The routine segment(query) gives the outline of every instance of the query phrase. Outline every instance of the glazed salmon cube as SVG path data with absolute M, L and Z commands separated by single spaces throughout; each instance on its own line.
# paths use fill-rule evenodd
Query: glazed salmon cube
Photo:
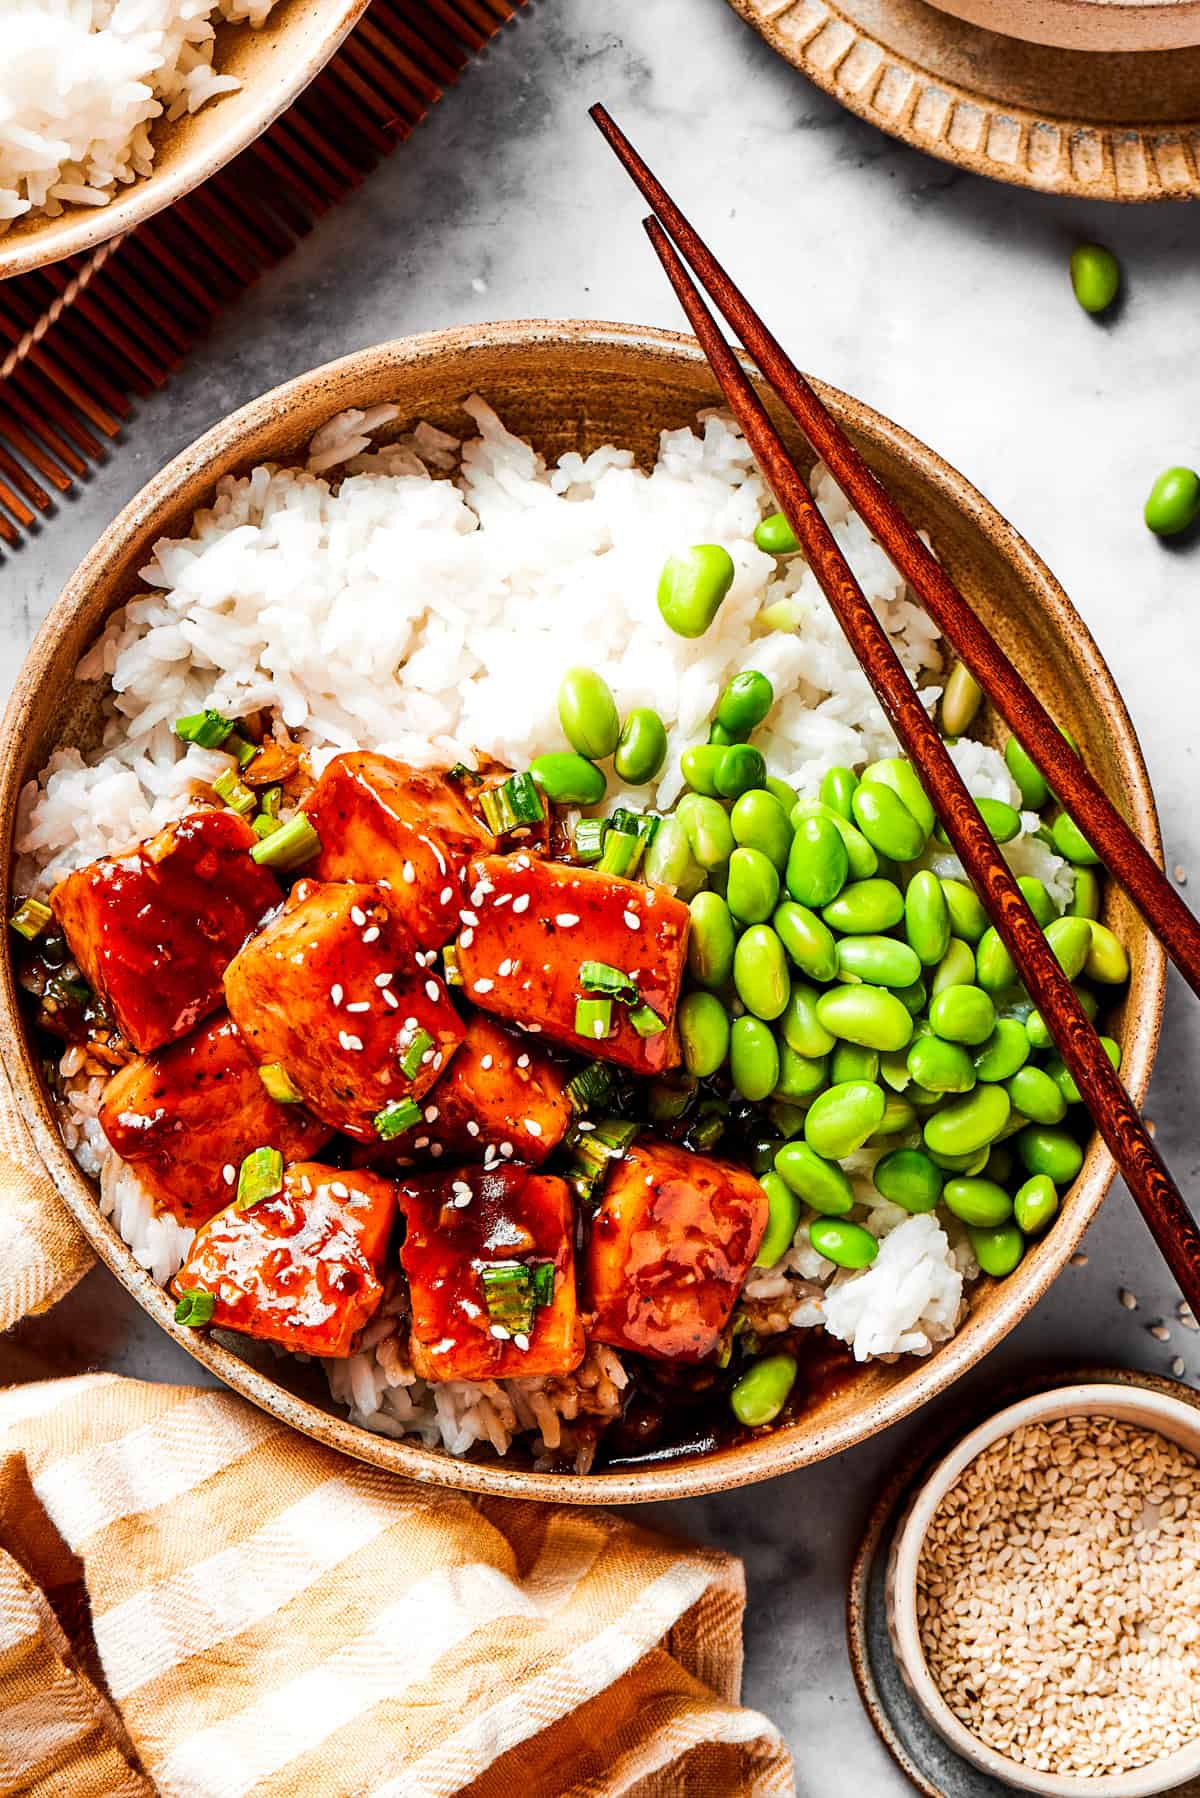
M 466 998 L 481 1009 L 513 1021 L 577 1052 L 623 1065 L 642 1075 L 656 1075 L 680 1062 L 675 1014 L 686 957 L 689 908 L 665 890 L 591 870 L 521 854 L 480 858 L 472 866 L 467 921 L 457 940 L 456 952 Z M 613 1001 L 608 1036 L 581 1035 L 577 1029 L 577 1001 L 591 996 L 581 982 L 581 968 L 591 960 L 630 976 L 644 1005 L 653 1012 L 663 1028 L 644 1035 L 633 1025 L 633 1006 Z
M 441 948 L 458 929 L 465 871 L 470 858 L 493 847 L 494 839 L 468 803 L 468 788 L 439 772 L 416 769 L 375 753 L 350 753 L 331 761 L 304 804 L 306 813 L 321 839 L 322 849 L 311 871 L 322 880 L 384 882 L 392 889 L 391 906 L 421 948 Z
M 440 1075 L 463 1037 L 463 1027 L 442 982 L 425 963 L 435 952 L 419 951 L 391 908 L 390 893 L 379 884 L 297 882 L 281 912 L 237 955 L 225 974 L 228 1009 L 257 1064 L 281 1063 L 309 1111 L 359 1141 L 379 1141 L 375 1120 L 390 1104 L 420 1099 Z
M 757 1179 L 747 1169 L 641 1137 L 611 1169 L 591 1227 L 587 1258 L 589 1299 L 596 1315 L 588 1333 L 593 1339 L 660 1359 L 697 1362 L 715 1353 L 762 1238 L 767 1222 L 768 1201 Z
M 572 1120 L 574 1110 L 566 1091 L 566 1072 L 529 1038 L 507 1030 L 481 1013 L 472 1013 L 465 1023 L 465 1037 L 431 1096 L 422 1121 L 389 1144 L 364 1152 L 372 1165 L 383 1166 L 440 1159 L 511 1160 L 535 1165 L 546 1159 L 560 1143 Z
M 98 1119 L 114 1152 L 131 1165 L 158 1202 L 185 1224 L 198 1225 L 230 1202 L 230 1174 L 252 1150 L 266 1144 L 282 1151 L 285 1161 L 308 1159 L 329 1140 L 334 1131 L 297 1104 L 281 1104 L 271 1097 L 231 1018 L 222 1013 L 179 1041 L 125 1066 L 108 1082 Z
M 395 1189 L 391 1181 L 365 1171 L 340 1171 L 316 1162 L 299 1162 L 285 1169 L 281 1191 L 240 1212 L 231 1204 L 202 1226 L 173 1285 L 176 1295 L 197 1290 L 213 1294 L 216 1304 L 210 1323 L 310 1354 L 334 1358 L 350 1355 L 354 1338 L 378 1307 L 383 1295 L 382 1272 L 395 1213 Z
M 443 1173 L 410 1176 L 398 1189 L 407 1228 L 399 1256 L 409 1282 L 412 1310 L 410 1355 L 414 1371 L 427 1380 L 475 1380 L 568 1373 L 581 1362 L 586 1346 L 577 1308 L 573 1243 L 574 1219 L 571 1197 L 564 1181 L 513 1163 L 489 1171 L 468 1165 Z
M 258 840 L 246 822 L 231 810 L 204 809 L 192 813 L 125 853 L 100 859 L 66 876 L 54 889 L 50 900 L 76 962 L 97 995 L 106 1001 L 123 1035 L 139 1052 L 148 1052 L 181 1037 L 223 1004 L 222 977 L 227 965 L 250 935 L 280 903 L 281 891 L 272 873 L 251 861 L 249 851 Z

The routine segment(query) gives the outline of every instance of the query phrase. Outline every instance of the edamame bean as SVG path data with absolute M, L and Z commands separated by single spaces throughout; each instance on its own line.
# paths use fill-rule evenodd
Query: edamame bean
M 1018 878 L 1018 886 L 1038 924 L 1044 929 L 1056 917 L 1056 909 L 1043 882 L 1034 877 L 1024 876 Z
M 994 993 L 1013 984 L 1017 978 L 1016 964 L 994 926 L 989 926 L 976 950 L 976 980 L 979 986 L 989 993 Z
M 732 807 L 730 821 L 734 839 L 741 846 L 754 849 L 767 856 L 780 873 L 786 867 L 793 834 L 787 813 L 779 802 L 769 791 L 758 788 L 743 794 Z
M 1068 908 L 1068 915 L 1098 920 L 1100 915 L 1102 900 L 1101 881 L 1094 868 L 1077 868 L 1074 872 L 1074 884 L 1072 900 Z
M 907 1049 L 879 1055 L 879 1079 L 890 1089 L 897 1092 L 905 1092 L 913 1083 L 907 1067 Z
M 716 775 L 726 752 L 722 745 L 705 744 L 692 746 L 681 753 L 680 767 L 684 780 L 693 792 L 712 797 L 717 796 Z
M 935 1034 L 945 1040 L 976 1047 L 986 1042 L 995 1029 L 996 1016 L 994 1006 L 987 993 L 977 986 L 962 984 L 949 986 L 936 993 L 930 1004 L 929 1023 Z
M 1077 1104 L 1082 1102 L 1081 1094 L 1073 1076 L 1060 1056 L 1055 1055 L 1046 1062 L 1045 1071 L 1057 1086 L 1067 1104 Z M 1119 1071 L 1121 1060 L 1121 1049 L 1115 1040 L 1107 1036 L 1100 1036 L 1099 1040 L 1114 1070 Z M 1034 1120 L 1039 1121 L 1055 1121 L 1051 1120 Z
M 747 1015 L 735 1019 L 730 1032 L 729 1056 L 731 1079 L 741 1097 L 751 1102 L 762 1102 L 774 1092 L 779 1079 L 779 1051 L 773 1034 L 765 1023 L 753 1016 Z
M 1094 925 L 1090 920 L 1068 916 L 1055 918 L 1045 929 L 1045 936 L 1060 966 L 1069 979 L 1073 980 L 1083 972 L 1093 940 Z
M 563 730 L 573 748 L 589 760 L 600 761 L 614 753 L 620 736 L 620 720 L 613 694 L 604 679 L 592 669 L 575 666 L 564 674 L 558 693 L 558 713 Z
M 790 1140 L 802 1134 L 805 1116 L 805 1108 L 784 1100 L 773 1098 L 767 1108 L 769 1122 L 780 1134 L 783 1138 Z
M 950 1155 L 970 1155 L 991 1144 L 1007 1123 L 1011 1108 L 1009 1096 L 1003 1085 L 979 1085 L 970 1093 L 954 1101 L 927 1119 L 923 1131 L 926 1146 L 931 1150 Z
M 813 1209 L 825 1215 L 838 1216 L 847 1214 L 854 1205 L 854 1190 L 850 1179 L 835 1161 L 828 1160 L 816 1153 L 806 1142 L 795 1141 L 784 1144 L 778 1151 L 774 1163 L 776 1172 L 794 1193 Z
M 614 769 L 620 779 L 630 785 L 641 786 L 653 781 L 661 771 L 667 755 L 667 734 L 661 718 L 652 708 L 643 707 L 632 710 L 625 719 L 614 756 Z
M 737 740 L 719 724 L 714 721 L 710 726 L 707 741 L 709 745 L 728 746 Z
M 758 1018 L 769 1022 L 780 1016 L 786 1008 L 790 994 L 790 980 L 783 944 L 774 930 L 765 923 L 752 926 L 743 933 L 735 948 L 733 974 L 735 990 L 748 1011 Z
M 931 983 L 931 991 L 934 997 L 951 986 L 971 986 L 975 985 L 976 967 L 975 956 L 969 944 L 956 935 L 951 941 L 946 952 L 934 972 Z
M 1047 803 L 1049 796 L 1049 786 L 1024 747 L 1015 736 L 1009 735 L 1004 750 L 1004 758 L 1010 774 L 1020 792 L 1023 808 L 1032 811 L 1040 811 Z
M 1013 1208 L 1012 1201 L 1003 1187 L 984 1177 L 955 1176 L 945 1182 L 941 1199 L 948 1209 L 964 1223 L 974 1227 L 993 1228 L 1005 1222 L 1012 1216 Z
M 786 1354 L 777 1354 L 757 1360 L 738 1378 L 731 1390 L 730 1403 L 735 1416 L 745 1427 L 756 1428 L 773 1422 L 783 1409 L 796 1378 L 796 1361 Z
M 1005 1142 L 997 1142 L 990 1147 L 983 1172 L 986 1177 L 1007 1188 L 1014 1169 L 1014 1157 L 1012 1151 Z
M 770 1267 L 780 1260 L 790 1247 L 799 1223 L 802 1208 L 798 1197 L 777 1172 L 769 1171 L 760 1176 L 760 1184 L 768 1200 L 768 1222 L 754 1262 L 758 1267 Z
M 891 757 L 872 763 L 864 771 L 860 779 L 865 782 L 875 782 L 890 787 L 919 825 L 927 839 L 935 827 L 936 819 L 934 809 L 912 764 L 903 757 Z
M 730 1047 L 730 1020 L 720 1000 L 711 992 L 693 990 L 685 995 L 678 1006 L 677 1021 L 684 1063 L 688 1073 L 699 1080 L 715 1073 L 725 1062 Z
M 677 814 L 664 819 L 647 849 L 643 866 L 646 879 L 650 884 L 669 887 L 686 901 L 704 884 L 705 874 L 693 858 L 687 833 L 681 820 Z
M 917 1119 L 916 1109 L 906 1096 L 890 1092 L 885 1095 L 885 1111 L 872 1141 L 905 1133 L 915 1126 Z
M 923 978 L 919 977 L 916 981 L 906 986 L 894 989 L 897 997 L 915 1019 L 924 1012 L 928 997 L 928 989 Z
M 929 967 L 938 964 L 948 949 L 951 932 L 951 919 L 941 882 L 930 870 L 918 870 L 909 882 L 904 898 L 904 922 L 907 941 L 922 965 Z
M 761 852 L 753 848 L 739 847 L 733 851 L 729 863 L 726 894 L 729 911 L 743 923 L 762 923 L 770 917 L 776 906 L 779 894 L 779 875 L 773 863 Z
M 862 982 L 892 988 L 907 988 L 919 980 L 921 964 L 915 950 L 891 937 L 867 934 L 844 938 L 838 945 L 839 971 L 842 976 Z
M 1145 502 L 1144 520 L 1148 528 L 1158 536 L 1176 535 L 1189 527 L 1200 513 L 1200 477 L 1195 470 L 1182 466 L 1174 466 L 1164 471 L 1156 479 Z
M 942 712 L 942 727 L 945 737 L 956 738 L 966 733 L 974 719 L 982 700 L 982 689 L 964 664 L 956 661 L 951 668 L 943 690 L 941 706 Z
M 989 926 L 988 914 L 973 889 L 964 882 L 944 878 L 939 882 L 948 908 L 952 936 L 973 945 L 978 943 Z
M 843 766 L 833 766 L 827 770 L 820 783 L 819 794 L 820 800 L 849 823 L 853 821 L 852 804 L 853 793 L 858 783 L 857 777 L 850 769 Z
M 1004 1278 L 1015 1270 L 1024 1253 L 1024 1243 L 1020 1230 L 1013 1224 L 1006 1224 L 992 1229 L 968 1228 L 968 1238 L 976 1260 L 982 1272 L 996 1278 Z
M 879 1073 L 880 1059 L 878 1051 L 845 1041 L 837 1041 L 830 1062 L 830 1078 L 833 1084 L 841 1084 L 854 1081 L 877 1082 Z
M 817 1003 L 819 1021 L 837 1037 L 883 1053 L 904 1048 L 911 1039 L 913 1023 L 909 1012 L 894 995 L 884 989 L 865 986 L 847 986 L 822 994 Z
M 1024 1025 L 1017 1019 L 1000 1017 L 997 1021 L 994 1031 L 973 1057 L 975 1072 L 978 1080 L 995 1083 L 1007 1081 L 1025 1065 L 1031 1052 L 1031 1045 Z
M 724 899 L 716 893 L 705 891 L 694 895 L 689 907 L 691 920 L 688 943 L 688 967 L 691 977 L 698 985 L 711 990 L 719 990 L 729 980 L 732 970 L 735 942 L 735 931 L 729 908 Z
M 837 896 L 821 908 L 821 915 L 828 926 L 847 935 L 871 935 L 880 934 L 894 927 L 904 915 L 904 901 L 900 888 L 890 880 L 881 877 L 851 881 Z
M 1095 866 L 1101 861 L 1097 854 L 1068 813 L 1062 811 L 1051 826 L 1052 847 L 1065 859 L 1078 866 Z
M 859 784 L 852 797 L 852 809 L 856 825 L 878 853 L 900 862 L 913 860 L 923 852 L 929 835 L 892 788 L 880 782 L 864 779 Z
M 1053 1039 L 1039 1011 L 1035 1009 L 1031 1011 L 1025 1021 L 1025 1027 L 1032 1047 L 1036 1049 L 1045 1049 L 1053 1046 Z M 1099 1011 L 1099 1003 L 1095 995 L 1085 988 L 1077 985 L 1074 988 L 1076 998 L 1090 1021 L 1094 1021 Z
M 735 847 L 729 818 L 724 808 L 716 799 L 689 793 L 681 799 L 675 814 L 683 825 L 692 855 L 697 863 L 708 872 L 726 866 Z
M 1128 980 L 1130 968 L 1129 957 L 1123 945 L 1111 929 L 1094 919 L 1090 921 L 1090 942 L 1082 971 L 1091 979 L 1101 984 L 1116 985 L 1123 984 Z
M 976 798 L 975 803 L 991 835 L 998 844 L 1006 843 L 1016 838 L 1021 832 L 1021 822 L 1019 813 L 1005 802 L 986 797 Z
M 779 1047 L 780 1061 L 780 1073 L 773 1097 L 792 1103 L 808 1102 L 830 1084 L 830 1065 L 826 1056 L 814 1059 L 800 1055 L 788 1045 L 785 1039 Z
M 874 1261 L 878 1253 L 878 1241 L 861 1225 L 840 1219 L 818 1218 L 811 1221 L 808 1227 L 809 1240 L 813 1248 L 826 1259 L 843 1268 L 854 1270 L 865 1268 Z
M 1094 315 L 1104 312 L 1115 300 L 1120 284 L 1120 265 L 1110 249 L 1098 244 L 1089 242 L 1078 245 L 1071 254 L 1069 267 L 1072 287 L 1077 301 L 1084 310 Z
M 807 907 L 790 900 L 779 905 L 773 916 L 773 925 L 793 962 L 812 979 L 823 982 L 832 980 L 838 972 L 838 952 L 836 940 L 824 921 Z
M 971 1091 L 976 1083 L 977 1075 L 970 1056 L 961 1045 L 929 1035 L 915 1038 L 908 1049 L 907 1068 L 913 1080 L 930 1092 L 963 1094 Z
M 926 1145 L 926 1151 L 935 1163 L 944 1173 L 969 1177 L 974 1177 L 983 1173 L 990 1158 L 990 1146 L 986 1146 L 979 1150 L 971 1153 L 956 1155 L 949 1155 L 933 1149 Z
M 1020 1186 L 1013 1198 L 1013 1210 L 1016 1224 L 1027 1237 L 1041 1234 L 1056 1217 L 1059 1207 L 1059 1198 L 1054 1184 L 1046 1175 L 1033 1175 Z
M 800 546 L 783 512 L 775 512 L 761 520 L 754 530 L 754 540 L 757 546 L 767 554 L 782 555 L 796 552 Z
M 1017 1150 L 1023 1165 L 1030 1174 L 1045 1174 L 1057 1188 L 1070 1184 L 1078 1174 L 1083 1164 L 1083 1149 L 1067 1131 L 1030 1123 L 1017 1136 Z
M 721 695 L 715 714 L 716 722 L 728 732 L 733 741 L 744 741 L 767 716 L 774 701 L 774 689 L 768 677 L 756 670 L 745 670 L 734 676 Z
M 723 798 L 735 800 L 752 789 L 760 787 L 765 777 L 765 760 L 757 749 L 748 744 L 736 743 L 725 749 L 714 775 L 716 791 Z
M 841 835 L 829 819 L 817 816 L 802 818 L 797 825 L 791 842 L 786 871 L 786 882 L 789 893 L 794 900 L 811 908 L 819 909 L 835 898 L 845 884 L 849 870 L 849 857 Z
M 536 758 L 530 765 L 529 771 L 535 783 L 550 801 L 560 804 L 592 806 L 603 799 L 607 785 L 603 772 L 584 756 L 571 752 L 549 752 Z
M 792 812 L 797 803 L 795 790 L 785 781 L 768 774 L 763 784 L 765 789 L 781 806 L 790 823 Z
M 850 878 L 855 881 L 872 877 L 878 871 L 879 859 L 875 850 L 857 827 L 841 816 L 840 812 L 817 801 L 801 801 L 791 810 L 790 821 L 795 829 L 805 817 L 819 816 L 825 818 L 834 825 L 842 839 L 848 855 Z
M 785 1042 L 798 1054 L 810 1059 L 821 1058 L 831 1053 L 837 1047 L 837 1040 L 820 1022 L 817 1011 L 818 992 L 811 986 L 798 982 L 793 985 L 790 997 L 780 1022 L 780 1030 Z
M 712 623 L 734 580 L 735 568 L 728 551 L 721 545 L 696 545 L 683 552 L 669 557 L 662 570 L 657 590 L 659 612 L 670 629 L 680 636 L 693 639 L 702 636 Z
M 873 1172 L 873 1180 L 876 1188 L 884 1198 L 914 1214 L 924 1213 L 934 1209 L 941 1195 L 944 1176 L 930 1158 L 920 1150 L 912 1148 L 899 1148 L 884 1156 L 877 1162 Z
M 837 1161 L 853 1153 L 877 1130 L 885 1112 L 886 1096 L 882 1088 L 875 1083 L 851 1082 L 831 1086 L 816 1098 L 805 1116 L 804 1137 L 809 1147 L 818 1155 L 829 1161 Z

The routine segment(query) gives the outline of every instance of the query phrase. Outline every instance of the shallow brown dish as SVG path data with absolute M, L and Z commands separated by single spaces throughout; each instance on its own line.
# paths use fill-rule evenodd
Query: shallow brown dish
M 217 26 L 215 62 L 220 73 L 235 75 L 243 84 L 239 90 L 216 97 L 193 114 L 173 122 L 159 121 L 151 129 L 155 153 L 154 172 L 119 190 L 106 207 L 70 206 L 60 216 L 26 215 L 0 236 L 0 280 L 96 247 L 116 235 L 126 233 L 203 182 L 257 139 L 319 73 L 369 4 L 369 0 L 279 0 L 265 24 L 257 30 L 241 23 Z
M 675 334 L 576 321 L 497 324 L 428 334 L 367 350 L 297 378 L 233 415 L 177 458 L 130 503 L 73 576 L 34 642 L 0 728 L 0 883 L 10 887 L 14 815 L 20 789 L 58 743 L 90 744 L 95 732 L 98 695 L 74 682 L 74 667 L 113 609 L 137 590 L 137 572 L 159 536 L 186 532 L 193 509 L 209 502 L 216 477 L 264 460 L 293 460 L 318 426 L 340 408 L 392 401 L 402 408 L 397 430 L 422 417 L 460 432 L 469 424 L 457 403 L 472 390 L 484 393 L 510 425 L 551 456 L 616 440 L 652 457 L 660 429 L 682 425 L 720 397 L 697 345 Z M 794 1423 L 754 1440 L 653 1465 L 581 1477 L 536 1473 L 514 1460 L 465 1460 L 375 1435 L 332 1413 L 321 1372 L 227 1336 L 217 1341 L 173 1324 L 173 1307 L 98 1212 L 93 1192 L 61 1142 L 17 1003 L 7 941 L 0 992 L 0 1051 L 51 1177 L 103 1260 L 159 1325 L 227 1383 L 279 1418 L 352 1455 L 429 1482 L 512 1496 L 610 1502 L 672 1498 L 750 1483 L 841 1451 L 901 1418 L 945 1387 L 999 1341 L 1052 1283 L 1097 1209 L 1112 1177 L 1112 1160 L 1095 1139 L 1056 1225 L 1004 1283 L 981 1282 L 959 1335 L 926 1361 L 871 1367 L 821 1399 Z M 963 478 L 898 427 L 846 395 L 823 387 L 822 395 L 913 519 L 927 529 L 961 587 L 1018 667 L 1079 742 L 1107 791 L 1158 856 L 1161 850 L 1153 798 L 1132 723 L 1098 649 L 1059 586 L 1030 548 Z M 1133 971 L 1127 1000 L 1112 1029 L 1122 1042 L 1125 1081 L 1136 1102 L 1144 1096 L 1156 1048 L 1164 987 L 1164 955 L 1121 894 L 1113 891 L 1105 914 L 1129 946 Z M 767 399 L 793 451 L 801 450 L 796 432 Z

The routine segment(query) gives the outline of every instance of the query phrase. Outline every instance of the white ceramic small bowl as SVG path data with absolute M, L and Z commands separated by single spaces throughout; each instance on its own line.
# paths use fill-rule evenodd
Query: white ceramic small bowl
M 892 1646 L 903 1679 L 927 1721 L 954 1751 L 980 1770 L 1015 1789 L 1049 1798 L 1152 1798 L 1200 1775 L 1200 1740 L 1159 1761 L 1119 1774 L 1091 1777 L 1041 1773 L 996 1752 L 965 1728 L 940 1693 L 923 1654 L 917 1617 L 917 1571 L 926 1534 L 941 1501 L 966 1468 L 980 1453 L 1021 1425 L 1083 1415 L 1095 1415 L 1152 1429 L 1200 1456 L 1200 1408 L 1186 1400 L 1131 1386 L 1112 1384 L 1080 1384 L 1041 1392 L 1001 1410 L 972 1431 L 936 1464 L 917 1491 L 893 1539 L 886 1579 L 887 1615 Z

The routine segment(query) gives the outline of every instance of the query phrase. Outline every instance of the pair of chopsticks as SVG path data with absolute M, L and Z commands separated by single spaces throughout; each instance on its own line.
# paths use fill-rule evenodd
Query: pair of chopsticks
M 855 450 L 823 403 L 603 107 L 597 104 L 590 114 L 654 213 L 644 226 L 734 415 L 907 756 L 919 771 L 939 819 L 1043 1018 L 1185 1299 L 1200 1317 L 1200 1232 L 969 793 L 923 704 L 737 356 L 701 295 L 704 287 L 846 495 L 998 710 L 1003 714 L 1049 783 L 1194 989 L 1200 995 L 1200 926 L 950 579 Z

